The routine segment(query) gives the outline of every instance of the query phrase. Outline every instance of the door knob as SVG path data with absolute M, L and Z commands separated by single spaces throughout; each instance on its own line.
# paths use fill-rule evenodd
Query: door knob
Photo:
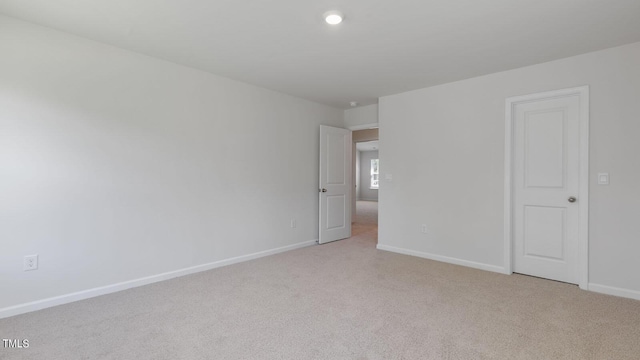
M 574 197 L 572 196 L 568 198 L 568 200 L 571 204 L 572 203 L 576 202 L 577 199 Z
M 323 188 L 322 187 L 321 192 L 325 193 L 323 192 L 327 192 L 327 189 Z

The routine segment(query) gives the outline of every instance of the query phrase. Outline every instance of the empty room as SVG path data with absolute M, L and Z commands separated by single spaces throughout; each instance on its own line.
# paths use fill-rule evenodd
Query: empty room
M 640 359 L 640 109 L 640 0 L 397 0 L 310 1 L 136 0 L 0 0 L 0 339 L 1 359 Z

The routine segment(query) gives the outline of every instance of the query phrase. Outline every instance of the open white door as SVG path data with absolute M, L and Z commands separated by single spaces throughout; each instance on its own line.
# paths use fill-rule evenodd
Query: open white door
M 319 244 L 351 237 L 351 214 L 352 138 L 351 130 L 320 125 L 320 129 L 319 208 Z

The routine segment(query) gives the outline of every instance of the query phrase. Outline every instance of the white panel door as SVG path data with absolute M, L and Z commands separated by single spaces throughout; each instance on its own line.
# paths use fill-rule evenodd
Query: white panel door
M 325 126 L 320 126 L 320 141 L 319 218 L 319 242 L 320 244 L 351 237 L 351 204 L 352 152 L 352 134 L 350 130 Z
M 580 115 L 580 95 L 573 94 L 564 96 L 519 103 L 513 107 L 513 149 L 514 153 L 513 174 L 513 221 L 514 239 L 513 268 L 515 272 L 576 284 L 579 282 L 578 258 L 580 229 L 580 209 L 578 195 L 580 191 Z

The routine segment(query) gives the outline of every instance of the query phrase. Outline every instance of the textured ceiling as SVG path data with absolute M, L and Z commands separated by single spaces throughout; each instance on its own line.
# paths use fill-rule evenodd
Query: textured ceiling
M 377 97 L 571 56 L 640 40 L 640 0 L 371 0 L 327 1 L 274 0 L 270 1 L 206 0 L 0 0 L 0 13 L 127 49 L 340 108 L 348 108 L 350 100 L 365 105 L 377 102 Z M 340 26 L 332 27 L 322 22 L 321 13 L 337 8 L 347 16 Z

